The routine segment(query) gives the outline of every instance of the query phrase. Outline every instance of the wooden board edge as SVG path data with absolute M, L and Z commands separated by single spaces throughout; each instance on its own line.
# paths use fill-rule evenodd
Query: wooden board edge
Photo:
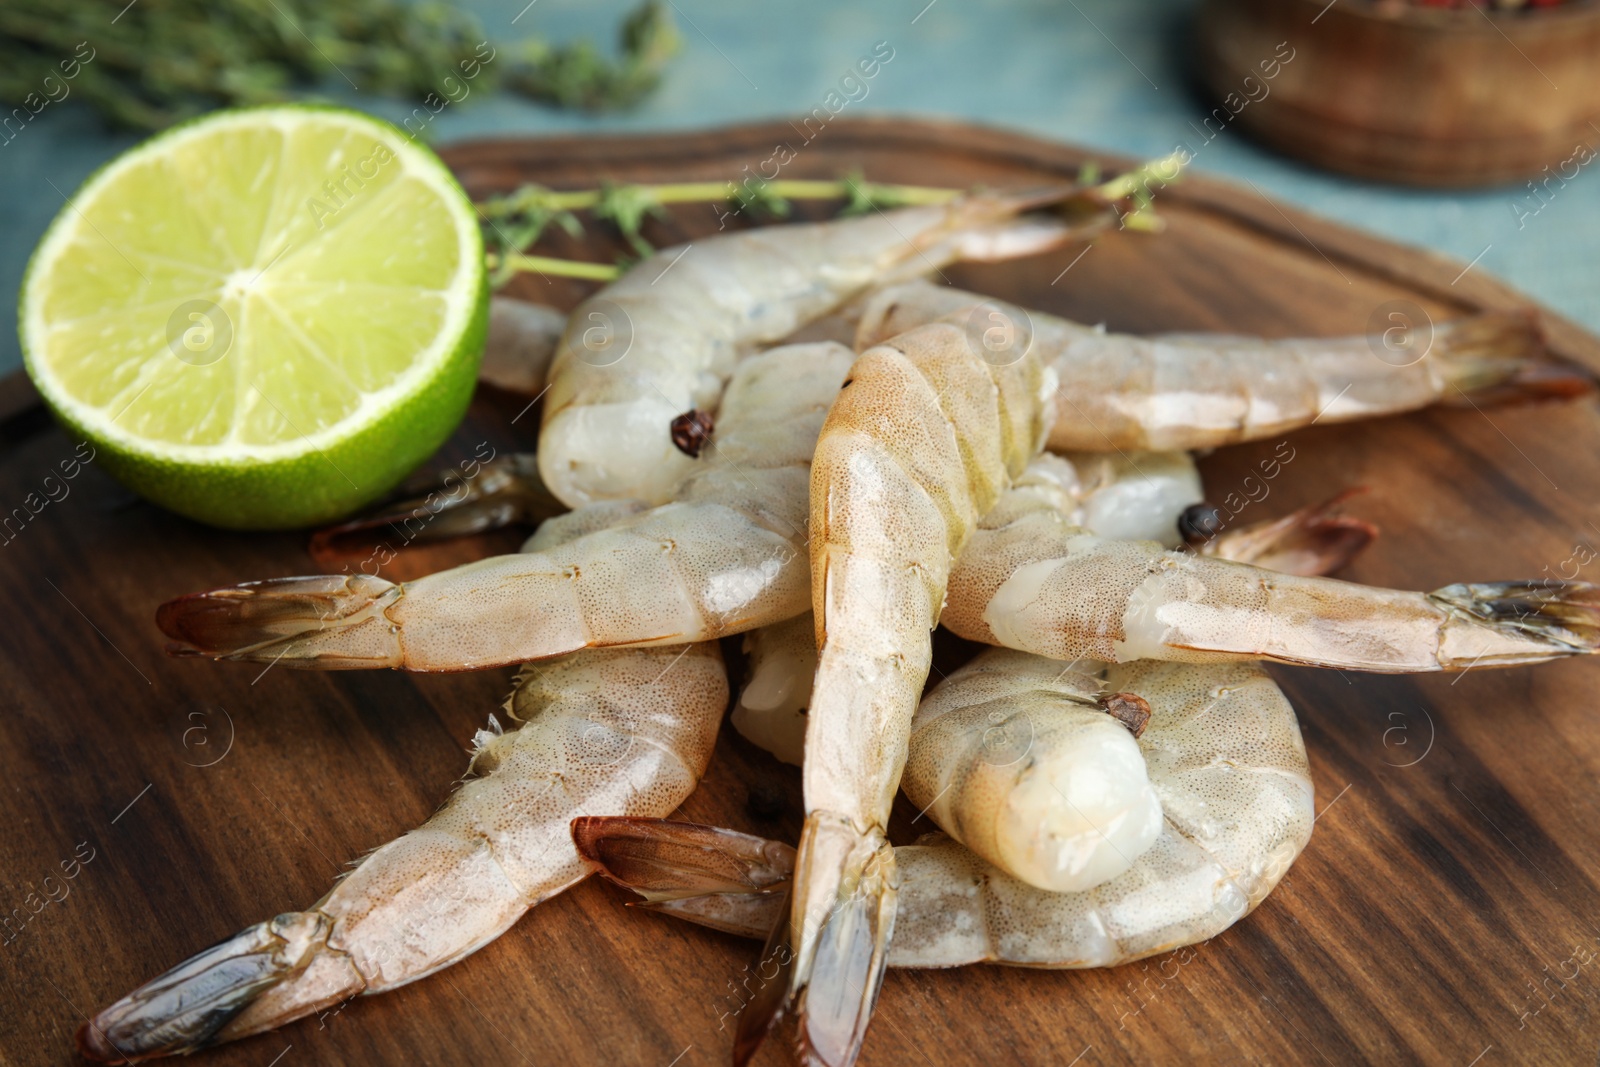
M 1235 223 L 1293 245 L 1307 245 L 1330 260 L 1423 292 L 1433 299 L 1469 310 L 1538 307 L 1554 354 L 1600 372 L 1600 338 L 1503 282 L 1481 272 L 1463 274 L 1466 264 L 1447 256 L 1399 243 L 1276 201 L 1222 178 L 1190 173 L 1162 195 L 1224 217 Z M 600 165 L 625 162 L 633 166 L 657 158 L 681 160 L 698 152 L 723 156 L 738 151 L 765 152 L 796 132 L 790 120 L 770 121 L 668 132 L 580 134 L 468 140 L 441 148 L 440 154 L 454 170 L 503 165 L 521 156 L 581 155 Z M 1012 161 L 1070 177 L 1089 159 L 1109 168 L 1128 168 L 1139 161 L 1121 154 L 1101 152 L 1002 128 L 948 120 L 885 116 L 834 119 L 825 132 L 832 141 L 856 142 L 881 151 L 886 145 Z M 0 424 L 38 407 L 42 401 L 20 368 L 0 378 Z
M 1309 248 L 1331 261 L 1421 292 L 1432 299 L 1469 311 L 1537 307 L 1541 314 L 1553 353 L 1600 372 L 1600 338 L 1511 286 L 1482 272 L 1464 271 L 1468 265 L 1455 258 L 1405 244 L 1279 202 L 1225 178 L 1192 173 L 1161 194 L 1287 244 Z M 722 156 L 747 151 L 765 157 L 776 144 L 797 133 L 790 120 L 771 121 L 661 133 L 581 135 L 473 140 L 446 147 L 441 154 L 455 168 L 502 164 L 520 155 L 585 154 L 598 164 L 684 158 L 700 152 Z M 1011 161 L 1070 177 L 1091 158 L 1105 167 L 1126 169 L 1139 162 L 1131 157 L 1049 140 L 1018 131 L 951 120 L 889 116 L 837 118 L 824 131 L 833 145 L 858 143 L 880 151 L 887 146 Z

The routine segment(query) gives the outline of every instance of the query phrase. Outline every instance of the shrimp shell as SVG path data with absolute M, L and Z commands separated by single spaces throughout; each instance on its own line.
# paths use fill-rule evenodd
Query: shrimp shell
M 1030 493 L 1041 476 L 1046 486 L 1066 490 L 1065 495 L 1050 495 L 1050 503 L 1069 507 L 1068 519 L 1110 537 L 1160 540 L 1174 546 L 1180 543 L 1176 520 L 1184 508 L 1201 500 L 1200 480 L 1191 458 L 1185 453 L 1138 453 L 1131 455 L 1080 453 L 1071 456 L 1037 456 L 1008 493 Z M 743 737 L 787 763 L 802 765 L 805 730 L 817 659 L 813 616 L 808 610 L 804 615 L 755 629 L 746 635 L 743 648 L 750 670 L 730 721 Z M 1221 552 L 1234 541 L 1232 532 L 1214 539 Z M 1046 478 L 1035 470 L 1050 472 Z
M 1046 478 L 1049 467 L 1031 469 L 1032 492 L 1011 492 L 987 515 L 951 574 L 942 624 L 964 638 L 1065 660 L 1213 662 L 1261 658 L 1322 667 L 1400 673 L 1508 666 L 1594 652 L 1600 645 L 1600 588 L 1589 583 L 1545 581 L 1451 586 L 1429 593 L 1384 589 L 1331 579 L 1282 574 L 1226 559 L 1169 551 L 1154 543 L 1103 539 L 1068 521 L 1069 489 Z
M 1269 340 L 1233 336 L 1189 334 L 1147 337 L 1111 333 L 977 294 L 917 281 L 883 290 L 867 299 L 857 333 L 858 348 L 946 316 L 972 317 L 976 312 L 1004 325 L 1027 324 L 1040 358 L 1056 368 L 1061 381 L 1049 447 L 1056 451 L 1168 450 L 1206 448 L 1282 434 L 1313 422 L 1331 423 L 1411 411 L 1461 394 L 1490 392 L 1499 400 L 1574 396 L 1593 389 L 1589 374 L 1547 360 L 1536 320 L 1529 312 L 1494 312 L 1415 329 L 1407 344 L 1427 344 L 1420 354 L 1390 348 L 1384 336 Z
M 1048 892 L 1014 878 L 941 833 L 895 849 L 900 899 L 888 959 L 889 966 L 931 968 L 987 963 L 1044 968 L 1083 968 L 1119 965 L 1213 938 L 1265 900 L 1310 840 L 1314 821 L 1313 789 L 1304 747 L 1292 708 L 1264 670 L 1253 664 L 1195 666 L 1146 662 L 1117 667 L 1086 665 L 1085 670 L 1104 673 L 1106 688 L 1133 692 L 1148 700 L 1153 715 L 1138 743 L 1163 806 L 1162 832 L 1126 873 L 1083 892 Z M 762 938 L 781 916 L 787 885 L 796 868 L 795 852 L 783 844 L 730 831 L 661 821 L 599 818 L 576 820 L 573 829 L 581 854 L 600 865 L 601 874 L 647 897 L 645 907 L 743 936 Z M 1018 690 L 1059 674 L 1057 665 L 1008 650 L 985 653 L 955 687 L 987 674 L 1019 673 Z
M 541 659 L 586 647 L 684 643 L 707 640 L 801 614 L 809 598 L 805 556 L 808 471 L 819 429 L 854 356 L 843 345 L 820 343 L 774 349 L 741 363 L 729 388 L 713 447 L 679 488 L 675 502 L 642 511 L 639 502 L 604 502 L 555 521 L 551 536 L 534 535 L 524 553 L 494 557 L 398 585 L 366 575 L 277 579 L 185 597 L 162 606 L 157 618 L 165 633 L 206 655 L 319 668 L 397 667 L 430 671 L 477 669 Z M 555 537 L 556 529 L 571 533 L 583 523 L 584 537 Z
M 712 410 L 738 359 L 756 347 L 778 341 L 870 287 L 934 270 L 959 258 L 983 260 L 1030 254 L 1058 245 L 1086 228 L 1057 220 L 1016 218 L 1020 211 L 1061 199 L 1073 191 L 1064 189 L 1034 194 L 975 194 L 938 206 L 914 207 L 846 219 L 722 234 L 666 249 L 636 265 L 575 310 L 552 363 L 537 453 L 543 480 L 557 497 L 573 508 L 598 499 L 638 499 L 655 505 L 666 501 L 693 463 L 671 443 L 669 424 L 684 412 Z
M 571 818 L 585 814 L 668 814 L 690 795 L 709 762 L 728 691 L 720 650 L 714 641 L 682 649 L 588 650 L 523 672 L 506 708 L 520 729 L 480 731 L 468 778 L 429 821 L 372 852 L 310 910 L 279 915 L 195 956 L 102 1010 L 78 1034 L 81 1052 L 105 1063 L 177 1053 L 271 1029 L 354 996 L 390 990 L 450 965 L 499 936 L 529 909 L 591 874 L 594 866 L 578 856 L 569 831 Z
M 937 323 L 914 330 L 859 356 L 819 436 L 811 477 L 812 597 L 818 628 L 819 661 L 809 715 L 803 768 L 806 810 L 791 930 L 797 954 L 791 992 L 798 1002 L 802 1049 L 825 1063 L 850 1062 L 861 1045 L 893 924 L 896 876 L 884 829 L 906 755 L 910 725 L 930 664 L 930 634 L 943 604 L 950 569 L 979 520 L 1043 444 L 1054 376 L 1029 356 L 990 363 L 981 337 L 952 324 Z
M 496 296 L 491 299 L 486 346 L 479 370 L 479 379 L 504 390 L 532 394 L 541 394 L 556 347 L 567 323 L 567 315 L 550 307 L 504 296 Z

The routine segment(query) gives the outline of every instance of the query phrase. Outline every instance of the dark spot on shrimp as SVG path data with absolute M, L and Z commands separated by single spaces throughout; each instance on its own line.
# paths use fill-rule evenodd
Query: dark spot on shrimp
M 1121 692 L 1105 696 L 1101 702 L 1102 708 L 1115 718 L 1137 738 L 1144 732 L 1152 713 L 1150 705 L 1144 698 L 1130 692 Z
M 670 427 L 671 437 L 675 446 L 682 452 L 692 458 L 697 458 L 713 433 L 714 427 L 714 418 L 710 413 L 694 409 L 673 418 Z

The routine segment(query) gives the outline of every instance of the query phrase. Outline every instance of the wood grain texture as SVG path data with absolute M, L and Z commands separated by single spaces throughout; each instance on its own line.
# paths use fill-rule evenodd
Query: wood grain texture
M 1248 920 L 1191 953 L 1102 972 L 1041 972 L 989 967 L 889 974 L 864 1056 L 866 1065 L 1032 1063 L 1593 1063 L 1599 1042 L 1600 909 L 1595 662 L 1417 679 L 1275 669 L 1302 717 L 1321 813 L 1311 845 L 1280 887 Z M 140 503 L 91 464 L 0 549 L 0 590 L 8 623 L 0 650 L 0 909 L 13 918 L 0 937 L 0 1063 L 71 1064 L 71 1033 L 91 1010 L 246 924 L 317 900 L 344 864 L 426 818 L 464 769 L 467 740 L 504 696 L 510 672 L 433 677 L 373 672 L 317 673 L 166 659 L 152 613 L 170 595 L 246 579 L 310 572 L 304 535 L 213 532 Z M 488 949 L 425 981 L 203 1056 L 213 1065 L 567 1063 L 689 1067 L 724 1062 L 751 944 L 627 909 L 622 894 L 592 881 L 538 908 Z M 1016 264 L 948 270 L 949 281 L 1122 330 L 1218 329 L 1274 335 L 1360 332 L 1383 302 L 1408 299 L 1436 317 L 1527 301 L 1476 271 L 1304 216 L 1243 189 L 1193 178 L 1160 197 L 1166 235 L 1111 234 L 1092 247 Z M 1252 510 L 1275 515 L 1356 483 L 1373 488 L 1358 506 L 1385 534 L 1347 576 L 1407 588 L 1560 573 L 1600 549 L 1600 420 L 1589 402 L 1523 410 L 1450 409 L 1363 425 L 1312 428 L 1289 439 L 1295 454 Z M 738 177 L 787 139 L 800 151 L 785 176 L 829 176 L 858 165 L 874 180 L 1027 185 L 1074 173 L 1083 151 L 972 128 L 883 120 L 833 124 L 809 145 L 785 123 L 683 135 L 480 143 L 445 153 L 476 196 L 535 180 L 563 188 L 616 180 Z M 707 779 L 680 815 L 793 841 L 799 829 L 798 777 L 726 731 Z M 0 510 L 21 507 L 76 444 L 20 401 L 0 425 Z M 533 415 L 512 422 L 523 401 L 485 391 L 437 464 L 442 467 L 487 440 L 501 450 L 532 445 Z M 1221 450 L 1201 464 L 1213 500 L 1237 490 L 1278 441 Z M 702 206 L 646 228 L 658 244 L 716 232 L 715 214 Z M 1600 368 L 1600 341 L 1551 317 L 1553 343 L 1566 357 Z M 588 287 L 523 277 L 515 294 L 571 306 Z M 407 567 L 438 567 L 492 550 L 493 539 L 410 555 Z M 606 259 L 614 247 L 561 239 L 552 251 Z M 926 827 L 899 810 L 892 831 L 902 843 Z M 63 880 L 76 848 L 94 857 Z

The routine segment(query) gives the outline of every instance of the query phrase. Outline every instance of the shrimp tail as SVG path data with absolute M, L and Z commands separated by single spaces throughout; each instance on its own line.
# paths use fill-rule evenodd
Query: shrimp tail
M 98 1013 L 78 1030 L 75 1041 L 82 1056 L 97 1062 L 122 1063 L 196 1051 L 209 1045 L 269 1029 L 362 993 L 367 985 L 348 957 L 327 944 L 334 920 L 318 911 L 283 914 L 248 928 L 153 979 Z
M 397 629 L 384 613 L 404 596 L 404 587 L 367 574 L 348 576 L 328 575 L 271 579 L 182 596 L 160 605 L 155 618 L 159 627 L 175 644 L 167 646 L 170 654 L 262 662 L 286 660 L 295 666 L 333 669 L 401 666 L 404 660 Z
M 1573 398 L 1595 392 L 1597 383 L 1592 373 L 1551 359 L 1547 354 L 1544 339 L 1536 315 L 1530 311 L 1505 311 L 1484 313 L 1441 325 L 1435 335 L 1430 355 L 1438 359 L 1445 381 L 1476 402 L 1509 403 Z
M 1584 582 L 1552 580 L 1472 584 L 1454 584 L 1426 595 L 1451 616 L 1442 632 L 1440 660 L 1448 666 L 1469 667 L 1486 658 L 1493 665 L 1528 662 L 1600 651 L 1600 585 Z M 1452 647 L 1453 628 L 1460 637 L 1460 646 Z M 1494 634 L 1483 634 L 1487 626 Z
M 639 817 L 584 817 L 573 820 L 572 833 L 581 857 L 597 866 L 600 876 L 645 898 L 638 906 L 734 935 L 767 940 L 754 974 L 762 983 L 740 1009 L 733 1045 L 734 1067 L 744 1067 L 782 1017 L 794 956 L 789 941 L 789 901 L 796 851 L 780 842 L 710 826 Z
M 881 830 L 860 831 L 850 819 L 823 810 L 810 813 L 802 833 L 790 935 L 799 946 L 790 987 L 789 1009 L 794 1012 L 798 1026 L 797 1053 L 803 1064 L 846 1067 L 858 1057 L 886 967 L 898 895 L 898 875 L 893 850 Z
M 1282 573 L 1306 576 L 1321 576 L 1337 573 L 1377 538 L 1379 529 L 1370 522 L 1340 513 L 1342 506 L 1352 497 L 1367 491 L 1365 487 L 1356 487 L 1340 493 L 1321 503 L 1303 508 L 1283 517 L 1224 531 L 1205 540 L 1198 548 L 1200 554 L 1253 565 Z
M 787 896 L 794 866 L 794 849 L 781 843 L 725 829 L 662 819 L 620 817 L 581 817 L 573 820 L 572 832 L 579 854 L 609 881 L 644 898 L 637 906 L 742 937 L 763 938 L 780 920 L 787 920 Z
M 532 525 L 566 511 L 538 478 L 536 461 L 531 454 L 513 454 L 479 465 L 476 476 L 469 477 L 453 471 L 403 499 L 396 500 L 366 515 L 313 533 L 308 552 L 320 564 L 334 566 L 392 537 L 401 544 L 436 541 L 501 529 L 513 525 Z

